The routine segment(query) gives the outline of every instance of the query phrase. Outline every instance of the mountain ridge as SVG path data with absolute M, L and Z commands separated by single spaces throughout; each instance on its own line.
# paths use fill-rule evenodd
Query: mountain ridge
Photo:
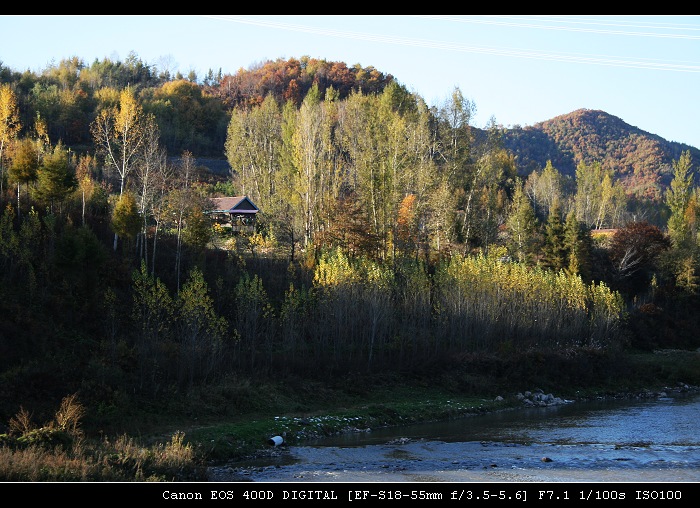
M 504 129 L 504 146 L 514 154 L 522 176 L 543 168 L 549 159 L 561 174 L 574 178 L 578 163 L 592 164 L 599 163 L 621 181 L 629 194 L 640 199 L 661 200 L 673 176 L 673 163 L 686 150 L 690 151 L 693 161 L 700 161 L 700 150 L 687 144 L 669 141 L 660 136 L 643 130 L 629 124 L 619 117 L 603 111 L 582 108 L 529 126 Z

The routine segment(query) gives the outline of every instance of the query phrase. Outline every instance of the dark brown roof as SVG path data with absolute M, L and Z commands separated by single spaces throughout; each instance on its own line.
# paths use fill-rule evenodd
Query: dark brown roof
M 211 199 L 214 205 L 214 208 L 213 212 L 226 212 L 249 213 L 257 213 L 259 210 L 255 204 L 246 196 L 235 196 L 233 197 L 227 197 L 213 198 Z

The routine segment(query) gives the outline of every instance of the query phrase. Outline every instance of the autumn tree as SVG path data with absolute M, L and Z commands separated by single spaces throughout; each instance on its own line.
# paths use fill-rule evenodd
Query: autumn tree
M 145 112 L 155 115 L 159 121 L 162 142 L 170 153 L 178 153 L 184 150 L 189 150 L 199 154 L 219 154 L 224 140 L 228 117 L 220 101 L 206 92 L 206 88 L 191 80 L 166 80 L 161 86 L 144 90 L 141 96 Z
M 425 216 L 420 220 L 424 222 L 424 252 L 426 259 L 430 259 L 430 253 L 433 249 L 438 257 L 450 251 L 457 220 L 457 198 L 446 177 L 442 176 L 435 182 L 435 186 L 426 198 L 428 201 L 425 208 Z
M 138 213 L 138 206 L 134 195 L 130 192 L 124 192 L 117 200 L 112 213 L 111 227 L 116 236 L 122 237 L 130 242 L 134 240 L 141 228 L 141 219 Z
M 555 201 L 563 202 L 563 190 L 562 177 L 558 170 L 553 166 L 551 160 L 547 160 L 545 167 L 539 172 L 535 170 L 528 176 L 525 184 L 524 189 L 532 204 L 535 213 L 541 220 L 545 220 L 549 215 L 550 208 Z
M 146 126 L 146 117 L 131 87 L 127 87 L 119 93 L 119 105 L 101 110 L 91 126 L 91 132 L 97 149 L 105 158 L 107 164 L 116 171 L 119 177 L 119 198 L 125 192 L 128 177 L 134 168 L 140 155 L 147 131 Z M 118 237 L 118 233 L 115 232 L 113 248 L 116 252 Z
M 465 218 L 471 216 L 464 232 L 465 248 L 476 247 L 488 251 L 489 246 L 496 242 L 499 228 L 505 221 L 509 199 L 508 198 L 516 173 L 516 165 L 514 157 L 503 147 L 502 138 L 502 130 L 495 124 L 495 119 L 491 118 L 487 127 L 487 136 L 485 142 L 480 145 L 476 151 L 478 156 L 475 163 L 468 195 L 473 195 L 470 214 L 465 214 Z
M 149 179 L 152 180 L 152 200 L 148 203 L 149 208 L 148 213 L 154 223 L 152 233 L 151 273 L 155 275 L 156 259 L 159 235 L 162 226 L 169 224 L 172 218 L 172 210 L 169 205 L 170 201 L 170 191 L 178 187 L 177 166 L 169 163 L 162 153 L 163 157 L 155 168 L 155 172 L 151 175 L 149 171 Z
M 148 263 L 148 228 L 151 217 L 152 202 L 155 198 L 156 187 L 155 182 L 158 172 L 167 163 L 167 153 L 160 145 L 160 132 L 154 117 L 147 117 L 144 122 L 144 140 L 141 155 L 138 159 L 135 169 L 136 182 L 138 186 L 136 190 L 140 215 L 142 220 L 142 229 L 139 235 L 139 242 L 138 249 L 142 258 Z
M 205 249 L 212 237 L 213 233 L 210 218 L 204 212 L 202 203 L 193 203 L 189 210 L 185 219 L 185 228 L 183 232 L 183 241 L 201 260 Z
M 18 136 L 21 127 L 17 97 L 13 89 L 7 83 L 3 83 L 0 87 L 0 195 L 2 195 L 4 187 L 5 171 L 5 149 Z
M 12 161 L 8 174 L 10 181 L 16 182 L 17 188 L 17 206 L 18 218 L 20 215 L 20 188 L 23 183 L 27 190 L 26 194 L 29 195 L 29 184 L 37 179 L 39 165 L 40 165 L 40 155 L 36 142 L 29 138 L 24 138 L 16 143 L 13 153 Z
M 624 190 L 620 182 L 615 182 L 611 170 L 605 170 L 598 161 L 588 165 L 582 161 L 578 165 L 576 171 L 576 193 L 574 198 L 576 211 L 578 220 L 596 229 L 607 227 L 612 228 L 621 222 L 623 212 L 626 206 L 626 198 Z
M 671 248 L 671 240 L 659 228 L 645 221 L 628 223 L 623 227 L 618 229 L 613 236 L 610 247 L 610 255 L 614 265 L 614 274 L 618 282 L 629 290 L 638 291 L 651 280 L 651 276 L 658 268 L 659 255 Z
M 595 214 L 595 228 L 600 229 L 606 226 L 613 228 L 619 224 L 623 218 L 624 212 L 626 205 L 626 198 L 625 191 L 621 183 L 613 180 L 612 172 L 606 172 L 601 183 L 599 192 L 597 210 Z
M 416 196 L 413 194 L 408 194 L 401 202 L 398 209 L 397 216 L 396 244 L 400 251 L 405 252 L 414 252 L 418 244 L 418 216 L 416 210 Z
M 476 111 L 476 105 L 465 97 L 459 87 L 455 87 L 450 97 L 446 100 L 437 112 L 440 165 L 450 185 L 459 195 L 458 207 L 461 212 L 459 231 L 461 240 L 465 242 L 465 250 L 469 248 L 469 244 L 467 240 L 471 235 L 471 230 L 475 216 L 475 197 L 478 191 L 476 183 L 484 166 L 473 166 L 472 151 L 474 141 L 471 126 L 472 118 Z
M 94 156 L 86 154 L 79 156 L 76 168 L 76 179 L 80 195 L 81 209 L 81 216 L 82 224 L 86 225 L 86 212 L 87 204 L 96 192 L 98 184 L 95 178 L 97 167 L 97 162 Z
M 381 239 L 374 233 L 368 218 L 361 207 L 361 203 L 353 193 L 340 198 L 333 210 L 329 227 L 317 233 L 315 237 L 315 243 L 317 247 L 328 250 L 339 248 L 351 257 L 364 256 L 375 259 L 380 251 Z
M 677 285 L 687 292 L 692 294 L 697 292 L 697 282 L 700 263 L 700 245 L 698 241 L 697 226 L 699 218 L 699 206 L 700 190 L 694 184 L 694 172 L 690 152 L 686 151 L 681 154 L 678 160 L 673 162 L 674 176 L 665 194 L 665 201 L 670 213 L 667 225 L 668 233 L 673 246 L 673 251 L 668 257 L 669 268 L 673 273 Z
M 405 114 L 407 120 L 405 129 L 406 141 L 406 159 L 399 183 L 398 198 L 412 195 L 416 197 L 412 207 L 415 214 L 414 229 L 417 249 L 423 249 L 427 255 L 433 238 L 438 250 L 449 245 L 450 234 L 453 230 L 454 203 L 448 186 L 447 194 L 443 192 L 442 185 L 449 186 L 446 176 L 438 173 L 438 167 L 434 155 L 437 151 L 438 143 L 435 137 L 434 118 L 426 103 L 422 100 L 408 101 L 411 105 L 410 111 Z
M 296 178 L 294 184 L 294 190 L 298 195 L 301 215 L 304 219 L 304 241 L 307 246 L 311 241 L 319 223 L 320 173 L 324 168 L 323 159 L 324 155 L 323 146 L 323 108 L 321 104 L 318 87 L 313 87 L 305 97 L 300 108 L 295 129 L 292 137 L 293 147 L 293 158 Z
M 588 165 L 582 161 L 578 165 L 576 171 L 576 185 L 575 206 L 578 220 L 593 227 L 595 224 L 595 213 L 597 206 L 597 198 L 602 180 L 603 171 L 602 166 L 598 163 Z
M 440 154 L 445 171 L 451 184 L 456 187 L 466 187 L 468 171 L 471 160 L 471 151 L 473 139 L 470 127 L 476 108 L 475 104 L 464 96 L 460 88 L 455 86 L 449 98 L 444 101 L 438 112 L 438 117 L 440 128 Z
M 325 89 L 325 96 L 321 104 L 322 112 L 321 137 L 321 148 L 323 155 L 321 160 L 322 166 L 320 171 L 319 190 L 318 219 L 319 225 L 317 230 L 330 226 L 330 217 L 333 212 L 333 208 L 341 195 L 346 184 L 345 163 L 341 147 L 337 141 L 337 132 L 340 107 L 339 93 L 332 85 Z
M 354 93 L 346 100 L 339 116 L 338 135 L 343 153 L 347 154 L 351 162 L 347 179 L 348 190 L 355 192 L 368 216 L 374 234 L 381 239 L 383 256 L 392 253 L 398 207 L 406 192 L 412 191 L 412 150 L 406 143 L 413 124 L 404 112 L 410 108 L 405 104 L 403 92 L 398 87 L 388 86 L 380 96 L 364 96 Z
M 276 193 L 276 173 L 279 169 L 279 152 L 282 141 L 281 132 L 281 114 L 279 106 L 272 95 L 268 95 L 259 107 L 233 109 L 228 127 L 225 148 L 225 153 L 231 169 L 231 176 L 234 184 L 241 194 L 249 196 L 261 209 L 269 210 Z
M 339 140 L 344 152 L 348 154 L 350 163 L 346 195 L 351 195 L 358 200 L 358 211 L 367 215 L 366 224 L 373 236 L 377 236 L 376 171 L 376 152 L 371 131 L 376 130 L 376 120 L 372 111 L 373 98 L 364 96 L 360 93 L 352 93 L 344 102 L 340 113 L 338 131 Z
M 298 112 L 294 103 L 289 101 L 284 104 L 281 113 L 279 158 L 279 169 L 275 175 L 274 186 L 276 190 L 273 196 L 268 217 L 268 221 L 279 243 L 289 249 L 289 258 L 293 261 L 296 255 L 297 249 L 304 241 L 304 227 L 305 221 L 302 213 L 301 198 L 296 190 L 297 172 L 294 160 L 294 135 L 296 128 Z

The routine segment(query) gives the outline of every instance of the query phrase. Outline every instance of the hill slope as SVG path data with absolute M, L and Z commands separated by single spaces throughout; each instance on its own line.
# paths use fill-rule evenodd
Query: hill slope
M 548 159 L 564 175 L 575 176 L 576 166 L 582 161 L 587 164 L 598 162 L 606 169 L 611 169 L 616 177 L 620 179 L 631 194 L 637 197 L 660 201 L 663 197 L 663 191 L 669 184 L 673 176 L 673 161 L 678 159 L 683 151 L 689 150 L 694 161 L 700 161 L 700 150 L 684 144 L 669 141 L 625 123 L 622 119 L 599 110 L 580 109 L 531 126 L 506 130 L 505 146 L 515 154 L 522 175 L 544 168 Z

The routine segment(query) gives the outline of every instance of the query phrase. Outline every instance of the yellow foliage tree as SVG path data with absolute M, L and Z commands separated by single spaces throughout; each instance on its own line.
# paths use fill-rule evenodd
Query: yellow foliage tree
M 21 125 L 19 118 L 19 112 L 16 95 L 8 83 L 0 86 L 0 195 L 3 190 L 3 182 L 5 174 L 4 165 L 4 151 L 11 141 L 15 139 L 20 131 Z

